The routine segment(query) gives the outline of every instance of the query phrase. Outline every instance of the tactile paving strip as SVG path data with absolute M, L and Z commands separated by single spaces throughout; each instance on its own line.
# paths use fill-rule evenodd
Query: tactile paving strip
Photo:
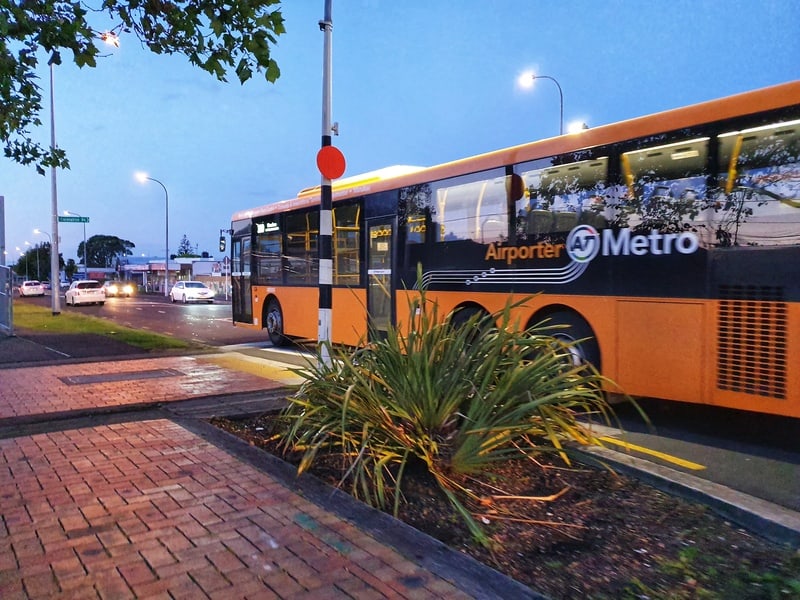
M 151 379 L 169 377 L 183 376 L 186 374 L 176 369 L 157 369 L 155 370 L 122 372 L 97 374 L 93 375 L 65 376 L 58 377 L 59 380 L 68 385 L 81 385 L 132 380 Z

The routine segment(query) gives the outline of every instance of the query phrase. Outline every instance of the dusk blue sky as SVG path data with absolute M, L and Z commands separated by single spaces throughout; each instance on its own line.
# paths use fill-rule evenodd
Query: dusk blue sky
M 557 134 L 559 127 L 559 92 L 553 82 L 541 80 L 529 91 L 518 88 L 517 77 L 528 68 L 557 79 L 563 90 L 565 123 L 577 121 L 596 126 L 800 78 L 800 3 L 795 0 L 679 0 L 642 2 L 638 0 L 513 0 L 448 2 L 441 0 L 333 0 L 333 120 L 339 123 L 340 135 L 333 140 L 348 159 L 345 177 L 395 164 L 428 166 Z M 222 84 L 180 56 L 153 56 L 130 34 L 96 69 L 80 69 L 66 62 L 56 69 L 55 101 L 57 142 L 68 154 L 72 169 L 58 172 L 58 211 L 69 210 L 90 218 L 85 235 L 114 235 L 134 242 L 136 256 L 164 257 L 164 190 L 154 182 L 138 183 L 133 174 L 141 170 L 164 183 L 169 192 L 170 251 L 174 253 L 182 236 L 216 257 L 219 229 L 228 228 L 233 211 L 294 197 L 300 189 L 320 183 L 315 158 L 320 145 L 323 34 L 317 25 L 323 14 L 324 0 L 292 0 L 283 4 L 287 32 L 273 51 L 283 73 L 274 85 L 258 77 L 242 86 L 235 80 Z M 0 195 L 5 196 L 7 265 L 16 261 L 16 247 L 47 241 L 47 236 L 33 234 L 34 227 L 50 232 L 50 178 L 0 158 Z M 59 223 L 64 259 L 75 258 L 84 233 L 80 224 Z M 49 85 L 45 59 L 41 73 L 45 102 L 44 126 L 33 133 L 45 145 L 49 145 Z

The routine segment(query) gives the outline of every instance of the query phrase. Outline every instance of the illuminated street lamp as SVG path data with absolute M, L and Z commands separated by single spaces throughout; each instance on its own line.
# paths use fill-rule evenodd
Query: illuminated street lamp
M 571 134 L 578 133 L 584 130 L 590 129 L 588 124 L 582 121 L 574 121 L 569 123 L 567 127 L 567 132 Z
M 560 135 L 563 135 L 564 125 L 563 110 L 564 108 L 562 88 L 556 79 L 550 76 L 544 75 L 538 75 L 531 71 L 527 71 L 519 76 L 518 83 L 522 88 L 529 89 L 533 87 L 535 80 L 540 79 L 546 79 L 552 81 L 557 86 L 560 100 Z
M 164 297 L 168 296 L 168 282 L 169 244 L 169 202 L 167 189 L 163 183 L 155 178 L 149 177 L 147 173 L 142 172 L 138 172 L 134 175 L 140 183 L 144 183 L 149 180 L 158 183 L 163 189 L 165 193 L 165 270 Z
M 86 235 L 86 221 L 84 220 L 82 221 L 83 227 L 84 247 L 83 251 L 84 257 L 84 270 L 85 278 L 88 279 L 88 247 Z M 73 211 L 64 210 L 64 216 L 75 216 L 83 219 L 83 216 Z

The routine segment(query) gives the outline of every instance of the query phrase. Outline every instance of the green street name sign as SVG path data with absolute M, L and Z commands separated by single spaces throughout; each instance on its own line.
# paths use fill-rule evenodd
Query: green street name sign
M 65 216 L 58 216 L 58 222 L 83 223 L 89 223 L 89 217 Z

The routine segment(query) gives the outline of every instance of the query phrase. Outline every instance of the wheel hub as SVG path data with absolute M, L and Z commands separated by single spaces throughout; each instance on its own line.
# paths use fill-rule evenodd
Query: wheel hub
M 280 314 L 274 311 L 267 313 L 267 320 L 266 325 L 269 333 L 281 333 L 282 329 L 282 324 Z

